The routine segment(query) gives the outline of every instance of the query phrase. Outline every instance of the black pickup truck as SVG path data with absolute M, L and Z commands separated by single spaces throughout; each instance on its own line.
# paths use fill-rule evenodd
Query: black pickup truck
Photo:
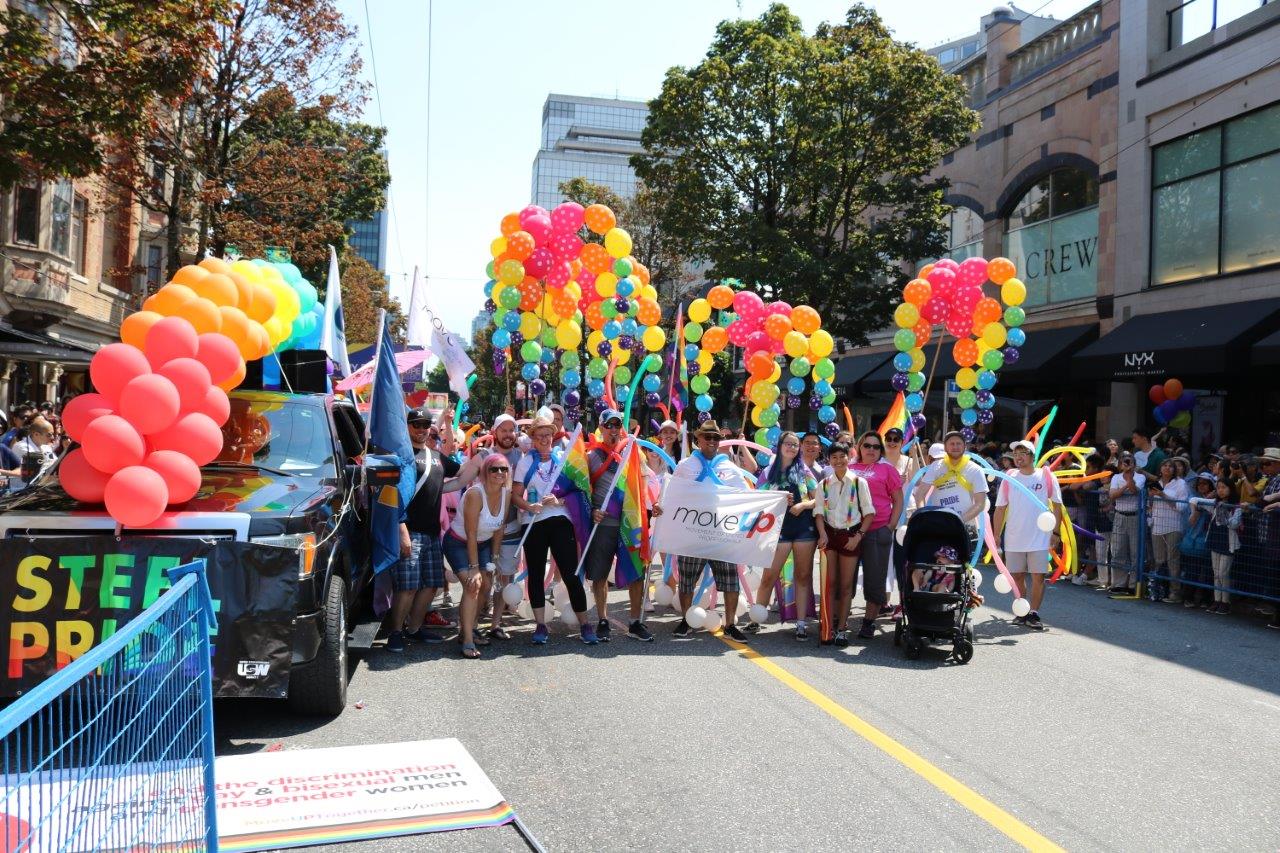
M 218 458 L 204 467 L 202 485 L 194 499 L 166 514 L 151 529 L 118 531 L 123 543 L 135 536 L 247 542 L 290 549 L 297 552 L 298 582 L 286 700 L 294 710 L 304 714 L 337 715 L 346 704 L 348 625 L 371 580 L 368 526 L 371 489 L 397 480 L 396 468 L 365 458 L 365 425 L 354 404 L 332 395 L 239 390 L 231 394 L 231 416 L 224 427 L 224 448 Z M 69 498 L 58 484 L 55 467 L 24 491 L 0 500 L 0 539 L 100 536 L 116 530 L 115 522 L 100 508 L 86 507 Z

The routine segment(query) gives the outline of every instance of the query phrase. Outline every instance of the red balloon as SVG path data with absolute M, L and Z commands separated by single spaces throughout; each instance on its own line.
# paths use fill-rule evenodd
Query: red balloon
M 230 407 L 227 392 L 217 386 L 212 386 L 207 389 L 206 396 L 200 405 L 192 410 L 206 415 L 214 421 L 217 425 L 221 426 L 226 423 L 230 415 Z
M 1148 395 L 1151 402 L 1157 406 L 1165 402 L 1167 398 L 1163 384 L 1153 384 L 1149 389 Z
M 157 322 L 148 330 L 145 342 L 146 357 L 153 369 L 157 369 L 172 360 L 180 358 L 196 358 L 198 343 L 196 329 L 189 321 L 181 317 L 171 316 Z
M 178 390 L 170 380 L 159 374 L 150 374 L 136 378 L 123 388 L 120 398 L 120 415 L 130 423 L 143 435 L 153 434 L 169 427 L 179 415 L 180 399 Z
M 66 405 L 61 414 L 62 422 L 67 435 L 74 441 L 81 442 L 85 427 L 99 416 L 114 413 L 112 405 L 102 394 L 86 393 L 73 398 Z
M 121 469 L 112 475 L 105 489 L 104 500 L 108 513 L 118 522 L 127 527 L 145 527 L 159 519 L 169 501 L 168 491 L 164 478 L 154 470 L 140 465 L 133 465 Z
M 64 491 L 75 500 L 86 503 L 102 503 L 106 486 L 110 478 L 109 474 L 104 473 L 93 467 L 88 461 L 82 449 L 78 448 L 69 452 L 59 465 L 57 469 L 58 478 Z
M 188 455 L 198 465 L 203 465 L 213 460 L 222 449 L 223 437 L 219 426 L 207 414 L 191 413 L 182 416 L 168 429 L 151 437 L 152 450 L 174 450 Z
M 85 428 L 81 444 L 87 460 L 93 467 L 104 473 L 112 474 L 126 467 L 138 465 L 145 459 L 146 443 L 135 427 L 127 420 L 119 415 L 112 414 L 98 417 Z
M 197 359 L 207 368 L 213 383 L 220 383 L 237 372 L 242 364 L 242 359 L 237 346 L 231 339 L 218 333 L 206 333 L 199 335 Z
M 207 391 L 211 385 L 211 377 L 207 368 L 199 361 L 193 358 L 179 358 L 169 362 L 157 371 L 162 376 L 169 380 L 175 387 L 180 399 L 181 412 L 200 411 L 205 401 Z
M 192 459 L 180 452 L 169 450 L 153 451 L 146 459 L 144 466 L 160 474 L 166 484 L 169 505 L 182 504 L 194 497 L 201 484 L 201 470 Z
M 140 375 L 148 374 L 152 371 L 145 355 L 129 344 L 113 343 L 102 348 L 93 357 L 90 364 L 90 375 L 94 388 L 113 405 L 118 401 L 120 393 L 128 382 Z

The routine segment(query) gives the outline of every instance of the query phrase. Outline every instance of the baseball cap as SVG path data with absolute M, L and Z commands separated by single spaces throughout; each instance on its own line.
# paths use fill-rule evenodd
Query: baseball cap
M 928 452 L 930 459 L 939 459 L 945 456 L 946 452 L 944 446 L 940 443 L 936 442 L 930 445 Z
M 614 409 L 604 409 L 599 416 L 599 423 L 602 425 L 606 424 L 611 420 L 618 419 L 620 422 L 624 419 L 622 413 Z
M 1126 450 L 1122 450 L 1118 455 L 1118 459 L 1123 460 L 1134 460 L 1134 456 L 1132 452 Z
M 491 429 L 495 429 L 504 424 L 505 423 L 510 423 L 515 425 L 516 420 L 513 416 L 504 413 L 498 416 L 494 421 Z
M 430 411 L 424 407 L 419 407 L 409 410 L 407 417 L 407 422 L 411 423 L 418 422 L 424 422 L 428 425 L 432 424 L 434 419 Z
M 678 430 L 679 428 L 675 422 L 671 420 L 665 420 L 660 424 L 659 431 L 663 429 L 669 428 Z
M 1217 478 L 1212 474 L 1208 472 L 1201 472 L 1196 475 L 1196 479 L 1208 481 L 1211 485 L 1217 483 Z
M 1034 456 L 1035 452 L 1035 446 L 1030 441 L 1024 440 L 1021 440 L 1010 443 L 1010 451 L 1021 449 L 1025 450 Z

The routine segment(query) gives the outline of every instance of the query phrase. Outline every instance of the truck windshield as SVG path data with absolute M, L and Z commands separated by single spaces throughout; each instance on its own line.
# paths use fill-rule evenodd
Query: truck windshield
M 279 399 L 249 399 L 232 397 L 230 401 L 231 414 L 223 428 L 224 446 L 213 464 L 224 463 L 255 464 L 282 471 L 295 476 L 334 476 L 334 448 L 323 408 Z

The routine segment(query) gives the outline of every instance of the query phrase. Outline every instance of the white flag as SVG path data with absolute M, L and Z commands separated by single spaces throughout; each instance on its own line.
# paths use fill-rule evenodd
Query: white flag
M 410 299 L 407 335 L 408 345 L 426 347 L 444 363 L 451 389 L 464 401 L 469 399 L 468 376 L 475 372 L 475 366 L 465 351 L 461 338 L 447 329 L 438 311 L 434 310 L 427 293 L 427 285 L 419 276 L 415 266 Z
M 336 364 L 344 377 L 352 375 L 348 355 L 342 306 L 341 286 L 337 255 L 335 249 L 329 245 L 329 264 L 321 339 L 321 347 Z

